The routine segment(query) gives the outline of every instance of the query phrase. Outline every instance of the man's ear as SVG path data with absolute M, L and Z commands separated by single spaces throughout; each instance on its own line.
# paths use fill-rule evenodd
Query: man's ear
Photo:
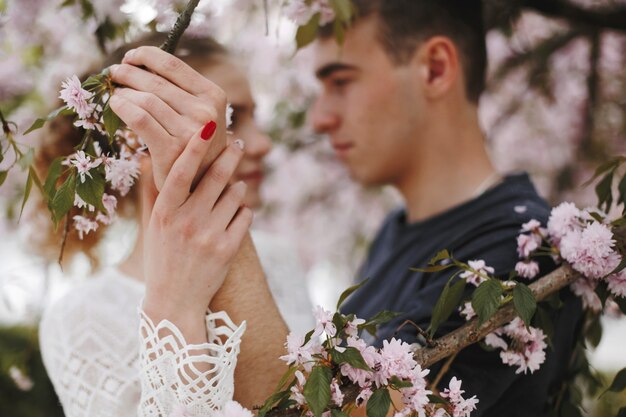
M 445 95 L 449 92 L 459 83 L 459 79 L 461 75 L 461 70 L 457 47 L 449 38 L 442 36 L 434 36 L 423 42 L 418 48 L 413 58 L 419 69 L 419 74 L 425 97 L 432 99 L 437 99 Z

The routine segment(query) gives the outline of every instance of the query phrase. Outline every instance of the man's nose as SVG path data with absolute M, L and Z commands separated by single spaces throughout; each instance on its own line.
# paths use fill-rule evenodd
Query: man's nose
M 309 112 L 309 117 L 313 128 L 316 133 L 329 133 L 337 129 L 340 124 L 340 118 L 324 101 L 322 97 L 318 97 L 314 102 Z

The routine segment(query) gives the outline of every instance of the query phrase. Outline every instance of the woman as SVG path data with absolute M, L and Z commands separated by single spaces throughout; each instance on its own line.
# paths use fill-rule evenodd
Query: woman
M 140 326 L 137 309 L 145 292 L 144 228 L 140 227 L 137 243 L 129 257 L 117 268 L 106 268 L 85 284 L 71 291 L 46 312 L 42 321 L 40 335 L 44 361 L 68 417 L 100 415 L 122 416 L 135 415 L 140 399 L 140 390 L 138 372 L 139 351 L 137 347 L 137 332 Z M 260 187 L 263 177 L 262 159 L 270 149 L 270 141 L 258 129 L 254 121 L 254 104 L 246 78 L 221 46 L 209 39 L 184 39 L 179 48 L 178 56 L 204 76 L 212 80 L 223 88 L 234 110 L 231 128 L 234 137 L 246 138 L 243 156 L 233 176 L 231 189 L 241 189 L 241 180 L 248 186 L 242 204 L 255 209 L 261 204 Z M 269 283 L 282 313 L 292 328 L 300 330 L 311 326 L 312 320 L 307 314 L 311 309 L 303 281 L 296 280 L 304 275 L 296 268 L 285 268 L 285 264 L 268 263 L 266 267 Z M 58 122 L 53 127 L 53 133 L 38 154 L 38 164 L 44 169 L 56 157 L 75 146 L 80 137 L 73 143 L 67 139 L 77 134 L 63 123 Z M 102 236 L 96 232 L 80 242 L 71 235 L 66 250 L 70 253 L 84 249 L 97 264 L 95 247 Z M 146 222 L 149 213 L 142 213 L 137 192 L 120 201 L 119 213 Z M 263 235 L 255 236 L 261 259 L 275 259 L 277 251 Z M 127 47 L 113 56 L 111 62 L 119 62 L 125 51 L 140 44 L 159 45 L 165 36 L 157 34 Z M 141 96 L 133 95 L 130 89 L 119 89 L 116 99 L 123 101 L 128 108 L 141 101 Z M 184 125 L 167 127 L 187 131 L 207 121 L 191 115 Z M 235 335 L 242 331 L 222 315 L 217 317 L 228 325 L 218 328 L 225 334 Z M 146 180 L 151 168 L 143 167 L 144 174 L 137 188 L 150 188 L 151 180 Z M 45 246 L 58 250 L 58 239 Z M 156 177 L 156 182 L 162 186 L 165 182 L 165 178 Z M 226 128 L 216 117 L 219 128 Z

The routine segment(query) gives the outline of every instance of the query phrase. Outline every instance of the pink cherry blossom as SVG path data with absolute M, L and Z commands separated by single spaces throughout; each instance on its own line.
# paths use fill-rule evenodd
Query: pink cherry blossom
M 100 159 L 91 160 L 93 159 L 83 151 L 78 151 L 69 157 L 69 159 L 62 163 L 65 165 L 72 165 L 76 168 L 80 178 L 82 184 L 86 181 L 86 176 L 93 178 L 89 171 L 94 168 L 98 167 L 102 162 Z
M 30 391 L 34 387 L 34 383 L 30 377 L 23 373 L 21 369 L 16 366 L 11 366 L 9 369 L 9 375 L 19 390 L 24 391 Z
M 404 403 L 409 411 L 417 412 L 419 416 L 422 415 L 426 406 L 428 405 L 430 401 L 428 397 L 433 392 L 427 389 L 427 384 L 426 377 L 431 371 L 427 369 L 422 370 L 421 365 L 416 365 L 411 372 L 410 381 L 412 385 L 411 387 L 401 389 L 403 403 Z
M 532 327 L 527 328 L 524 322 L 519 318 L 515 318 L 512 322 L 490 334 L 485 339 L 485 343 L 489 346 L 496 348 L 502 349 L 500 356 L 504 364 L 511 366 L 518 366 L 516 373 L 529 372 L 534 373 L 545 360 L 546 355 L 545 350 L 547 345 L 544 339 L 546 337 L 542 330 Z M 504 338 L 511 340 L 510 345 Z
M 74 202 L 74 206 L 80 209 L 81 208 L 88 208 L 86 209 L 90 212 L 96 211 L 94 206 L 87 203 L 77 194 L 75 194 Z
M 453 408 L 452 417 L 468 417 L 472 411 L 476 409 L 476 404 L 480 401 L 474 396 L 468 399 L 463 398 L 462 394 L 466 391 L 461 389 L 462 381 L 453 376 L 449 383 L 449 387 L 444 389 L 440 396 L 449 400 Z
M 598 281 L 588 278 L 582 278 L 577 280 L 569 286 L 574 294 L 581 298 L 584 309 L 588 309 L 596 313 L 602 311 L 602 304 L 599 297 L 595 291 Z
M 234 401 L 228 401 L 221 410 L 214 412 L 213 417 L 254 417 L 253 413 L 249 410 L 241 406 L 238 402 Z
M 78 231 L 79 235 L 79 239 L 83 239 L 84 235 L 88 234 L 92 231 L 97 231 L 99 224 L 95 221 L 79 215 L 73 216 L 74 226 L 77 231 Z
M 115 196 L 104 193 L 103 195 L 102 202 L 106 210 L 106 214 L 104 213 L 98 212 L 97 217 L 96 215 L 96 220 L 103 224 L 108 225 L 112 223 L 117 218 L 116 211 L 117 204 L 117 200 Z
M 522 234 L 518 236 L 517 241 L 518 249 L 517 247 L 518 254 L 520 258 L 528 258 L 534 251 L 538 249 L 541 244 L 541 237 L 534 233 L 529 235 L 527 234 Z
M 358 326 L 363 324 L 367 321 L 354 317 L 354 319 L 352 320 L 347 322 L 343 332 L 345 332 L 347 336 L 353 336 L 351 337 L 357 336 L 358 330 Z
M 478 287 L 478 286 L 487 279 L 480 275 L 489 275 L 494 273 L 494 268 L 487 266 L 484 260 L 471 260 L 467 262 L 471 270 L 469 271 L 465 271 L 460 274 L 460 278 L 465 279 L 467 283 L 469 283 Z
M 395 376 L 401 379 L 409 379 L 412 375 L 412 371 L 417 364 L 413 358 L 413 354 L 411 345 L 398 339 L 392 338 L 392 340 L 383 340 L 383 346 L 380 350 L 380 360 L 378 368 L 374 375 L 374 381 L 379 387 L 388 384 L 389 379 Z
M 62 84 L 62 89 L 59 96 L 67 105 L 67 106 L 75 111 L 78 115 L 80 119 L 86 119 L 91 116 L 96 106 L 88 101 L 93 97 L 93 93 L 87 91 L 83 89 L 79 79 L 75 74 L 71 77 L 68 77 Z
M 574 269 L 589 278 L 600 278 L 610 273 L 621 262 L 621 257 L 615 252 L 613 248 L 615 244 L 612 231 L 605 225 L 595 222 L 586 226 L 582 231 L 578 230 L 571 231 L 563 236 L 560 243 L 560 250 L 562 257 L 570 263 Z
M 331 387 L 331 399 L 334 404 L 340 408 L 343 404 L 344 399 L 344 395 L 341 390 L 339 385 L 335 379 L 334 379 L 331 384 L 330 389 Z
M 470 301 L 466 301 L 468 302 L 465 302 L 462 308 L 460 308 L 460 315 L 465 318 L 466 322 L 477 316 L 474 310 Z
M 122 157 L 118 159 L 114 158 L 108 158 L 105 165 L 105 174 L 106 180 L 111 184 L 111 188 L 119 192 L 123 197 L 129 192 L 140 172 L 138 160 L 131 155 L 122 155 Z
M 333 314 L 320 306 L 316 306 L 313 311 L 314 316 L 316 320 L 316 327 L 313 335 L 318 336 L 325 333 L 330 337 L 335 337 L 337 330 L 335 326 L 332 321 Z
M 290 390 L 292 394 L 290 397 L 300 405 L 306 405 L 306 400 L 303 394 L 303 388 L 306 382 L 306 380 L 303 373 L 299 370 L 295 372 L 295 376 L 298 382 L 293 386 L 292 386 Z
M 521 232 L 538 232 L 541 228 L 541 224 L 538 220 L 533 219 L 528 222 L 523 224 L 521 230 Z
M 547 228 L 550 236 L 553 240 L 553 243 L 558 244 L 563 236 L 571 232 L 580 228 L 580 223 L 579 219 L 581 216 L 581 211 L 572 203 L 564 202 L 552 209 L 547 225 Z
M 284 10 L 285 16 L 294 21 L 297 25 L 301 26 L 306 24 L 311 18 L 314 15 L 315 11 L 311 6 L 307 5 L 304 0 L 292 0 L 285 6 Z
M 517 263 L 515 269 L 519 276 L 525 278 L 529 279 L 533 279 L 539 272 L 539 264 L 534 261 L 522 261 Z
M 619 272 L 620 273 L 613 274 L 607 277 L 608 288 L 615 297 L 619 297 L 626 298 L 626 269 Z
M 313 355 L 320 354 L 323 349 L 318 340 L 314 335 L 305 345 L 304 340 L 304 336 L 291 332 L 287 337 L 286 346 L 288 354 L 280 357 L 280 359 L 284 361 L 289 365 L 293 364 L 303 366 L 306 371 L 309 373 L 313 366 Z
M 361 339 L 352 337 L 347 339 L 347 344 L 349 347 L 353 347 L 359 350 L 365 362 L 373 370 L 380 361 L 380 355 L 373 346 L 369 346 Z M 373 371 L 369 371 L 361 369 L 355 368 L 346 363 L 343 363 L 340 370 L 342 374 L 350 379 L 354 383 L 363 388 L 371 385 L 371 381 L 373 377 Z

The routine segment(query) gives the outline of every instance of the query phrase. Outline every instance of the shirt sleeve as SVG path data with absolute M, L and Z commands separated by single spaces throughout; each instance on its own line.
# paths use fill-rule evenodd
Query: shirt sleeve
M 232 399 L 234 390 L 234 372 L 240 347 L 241 337 L 245 330 L 245 322 L 238 326 L 234 324 L 225 312 L 208 313 L 206 319 L 208 342 L 203 344 L 187 344 L 180 330 L 172 323 L 166 320 L 156 324 L 140 309 L 140 375 L 142 392 L 138 415 L 148 417 L 177 415 L 194 416 L 210 416 Z

